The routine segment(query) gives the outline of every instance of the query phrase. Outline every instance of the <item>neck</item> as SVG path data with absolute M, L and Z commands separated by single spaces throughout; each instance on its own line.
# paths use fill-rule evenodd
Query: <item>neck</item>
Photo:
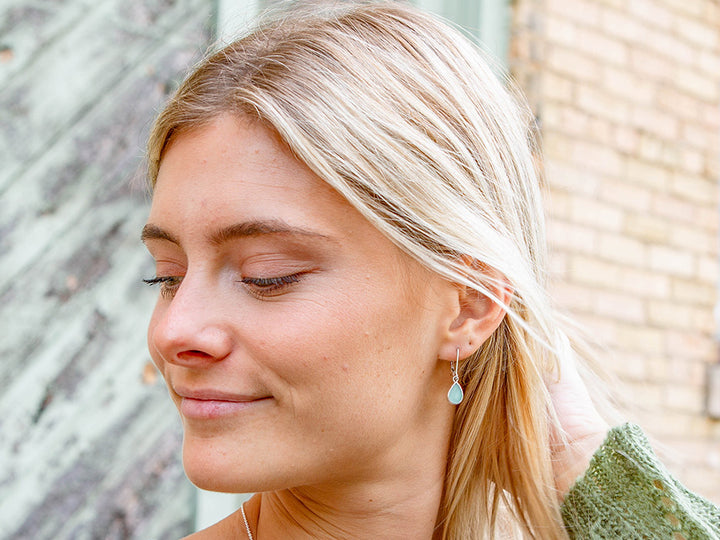
M 440 475 L 433 475 L 433 482 L 425 471 L 401 486 L 392 481 L 374 485 L 330 486 L 297 488 L 265 493 L 260 496 L 259 511 L 254 529 L 258 531 L 261 538 L 313 539 L 318 538 L 346 538 L 361 539 L 365 538 L 404 539 L 408 538 L 429 539 L 433 537 L 442 494 L 444 469 Z
M 248 513 L 251 529 L 258 532 L 254 540 L 285 538 L 295 540 L 320 538 L 387 539 L 430 539 L 434 537 L 442 498 L 453 412 L 449 410 L 446 418 L 408 446 L 402 451 L 391 451 L 368 467 L 362 477 L 344 478 L 318 485 L 298 487 L 263 493 L 255 497 L 250 506 L 252 514 Z

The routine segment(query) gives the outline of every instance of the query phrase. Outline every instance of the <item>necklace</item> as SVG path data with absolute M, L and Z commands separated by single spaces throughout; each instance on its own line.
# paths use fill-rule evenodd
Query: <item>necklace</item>
M 244 501 L 241 506 L 241 512 L 244 523 L 249 540 L 254 540 L 253 536 L 248 523 L 245 512 L 244 507 Z

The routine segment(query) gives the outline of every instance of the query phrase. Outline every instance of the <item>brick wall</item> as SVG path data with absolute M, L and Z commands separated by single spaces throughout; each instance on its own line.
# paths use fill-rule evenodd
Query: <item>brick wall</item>
M 611 348 L 606 356 L 607 367 L 621 378 L 623 390 L 638 402 L 634 417 L 666 447 L 668 464 L 690 487 L 720 503 L 720 422 L 709 420 L 704 413 L 706 366 L 718 360 L 714 311 L 718 298 L 718 181 L 720 177 L 720 3 L 710 0 L 520 0 L 514 3 L 510 69 L 528 95 L 540 123 L 546 163 L 548 228 L 552 257 L 553 292 L 556 298 Z

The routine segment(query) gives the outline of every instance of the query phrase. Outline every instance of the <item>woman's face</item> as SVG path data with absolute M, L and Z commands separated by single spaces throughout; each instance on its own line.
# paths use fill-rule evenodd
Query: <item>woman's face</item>
M 341 197 L 287 151 L 275 134 L 251 119 L 221 116 L 208 126 L 179 135 L 167 149 L 162 162 L 143 239 L 156 262 L 156 280 L 161 290 L 148 330 L 149 352 L 165 379 L 184 426 L 184 464 L 189 478 L 203 488 L 224 491 L 261 491 L 333 481 L 354 481 L 363 476 L 381 475 L 420 448 L 429 431 L 445 430 L 453 411 L 444 396 L 451 383 L 449 364 L 438 360 L 438 349 L 457 313 L 457 291 L 452 285 L 409 259 Z

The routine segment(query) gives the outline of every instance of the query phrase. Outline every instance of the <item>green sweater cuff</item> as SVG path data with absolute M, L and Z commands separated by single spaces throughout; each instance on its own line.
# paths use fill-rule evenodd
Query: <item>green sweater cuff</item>
M 594 455 L 584 475 L 578 479 L 565 498 L 562 508 L 562 517 L 570 538 L 595 539 L 619 539 L 662 538 L 680 540 L 720 538 L 720 510 L 708 501 L 688 491 L 671 476 L 652 451 L 647 439 L 639 427 L 631 423 L 611 429 L 605 441 Z

